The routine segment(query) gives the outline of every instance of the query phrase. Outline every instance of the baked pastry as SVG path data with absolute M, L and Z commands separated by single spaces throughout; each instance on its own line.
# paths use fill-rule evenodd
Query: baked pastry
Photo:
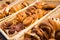
M 10 34 L 14 34 L 15 31 L 19 32 L 20 31 L 24 29 L 24 25 L 20 23 L 16 25 L 12 25 L 9 27 L 11 27 L 8 32 Z
M 43 5 L 43 7 L 42 8 L 47 10 L 51 10 L 57 7 L 56 6 L 55 4 L 48 4 L 50 3 Z
M 20 12 L 20 13 L 16 15 L 16 18 L 17 20 L 22 22 L 26 17 L 27 19 L 27 14 L 24 12 Z
M 45 2 L 37 2 L 35 5 L 36 8 L 38 9 L 42 9 L 43 5 L 45 5 Z
M 14 6 L 11 8 L 10 8 L 9 12 L 13 12 L 12 13 L 21 9 L 29 5 L 27 2 L 21 2 L 23 3 L 19 3 Z
M 59 22 L 60 19 L 58 18 L 50 18 L 49 20 L 52 25 L 53 25 L 54 29 L 55 30 L 59 30 L 60 28 L 60 22 L 59 24 L 60 20 Z

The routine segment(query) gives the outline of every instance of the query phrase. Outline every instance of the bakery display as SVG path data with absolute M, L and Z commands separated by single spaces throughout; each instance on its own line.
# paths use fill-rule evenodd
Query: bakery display
M 58 5 L 57 7 L 57 4 L 53 2 L 54 3 L 48 3 L 43 1 L 42 3 L 42 1 L 38 2 L 38 0 L 37 1 L 33 0 L 26 0 L 22 1 L 18 0 L 17 2 L 17 0 L 14 2 L 14 0 L 9 0 L 11 1 L 5 0 L 6 1 L 4 5 L 4 1 L 3 4 L 0 8 L 0 31 L 3 35 L 5 37 L 9 40 L 60 40 L 60 15 L 59 11 L 60 9 L 57 8 L 60 8 Z M 2 39 L 0 37 L 0 40 L 5 39 L 2 37 Z M 35 1 L 34 3 L 32 2 Z M 12 3 L 13 1 L 14 3 Z M 1 10 L 2 9 L 4 10 Z
M 19 13 L 18 13 L 14 19 L 10 21 L 7 21 L 1 24 L 0 26 L 2 30 L 4 30 L 7 35 L 15 35 L 13 34 L 17 35 L 15 34 L 22 30 L 26 28 L 30 25 L 32 24 L 37 20 L 38 20 L 49 12 L 56 7 L 56 5 L 52 5 L 52 8 L 50 3 L 50 5 L 43 2 L 39 2 L 35 3 L 35 5 L 31 6 L 27 9 L 26 10 Z M 44 8 L 44 7 L 46 4 L 48 8 Z M 27 5 L 22 3 L 22 5 L 27 6 Z M 24 1 L 24 3 L 25 3 L 25 2 Z M 50 8 L 51 8 L 51 9 L 50 10 Z

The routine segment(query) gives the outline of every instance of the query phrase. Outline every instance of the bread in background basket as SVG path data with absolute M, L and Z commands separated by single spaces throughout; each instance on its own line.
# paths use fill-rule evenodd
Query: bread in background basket
M 6 7 L 10 4 L 14 2 L 15 1 L 17 0 L 0 0 L 0 10 Z

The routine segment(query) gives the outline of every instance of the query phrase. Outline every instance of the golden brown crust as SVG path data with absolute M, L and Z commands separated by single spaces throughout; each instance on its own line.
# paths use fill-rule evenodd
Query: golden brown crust
M 35 4 L 36 8 L 41 9 L 42 9 L 42 8 L 45 3 L 43 2 L 38 2 Z
M 18 21 L 23 21 L 27 16 L 25 12 L 21 12 L 16 16 L 18 17 L 16 17 Z
M 53 4 L 49 4 L 45 3 L 47 4 L 43 5 L 43 9 L 53 9 L 57 6 Z
M 28 25 L 31 24 L 31 23 L 33 19 L 32 17 L 27 17 L 23 22 L 24 25 Z

